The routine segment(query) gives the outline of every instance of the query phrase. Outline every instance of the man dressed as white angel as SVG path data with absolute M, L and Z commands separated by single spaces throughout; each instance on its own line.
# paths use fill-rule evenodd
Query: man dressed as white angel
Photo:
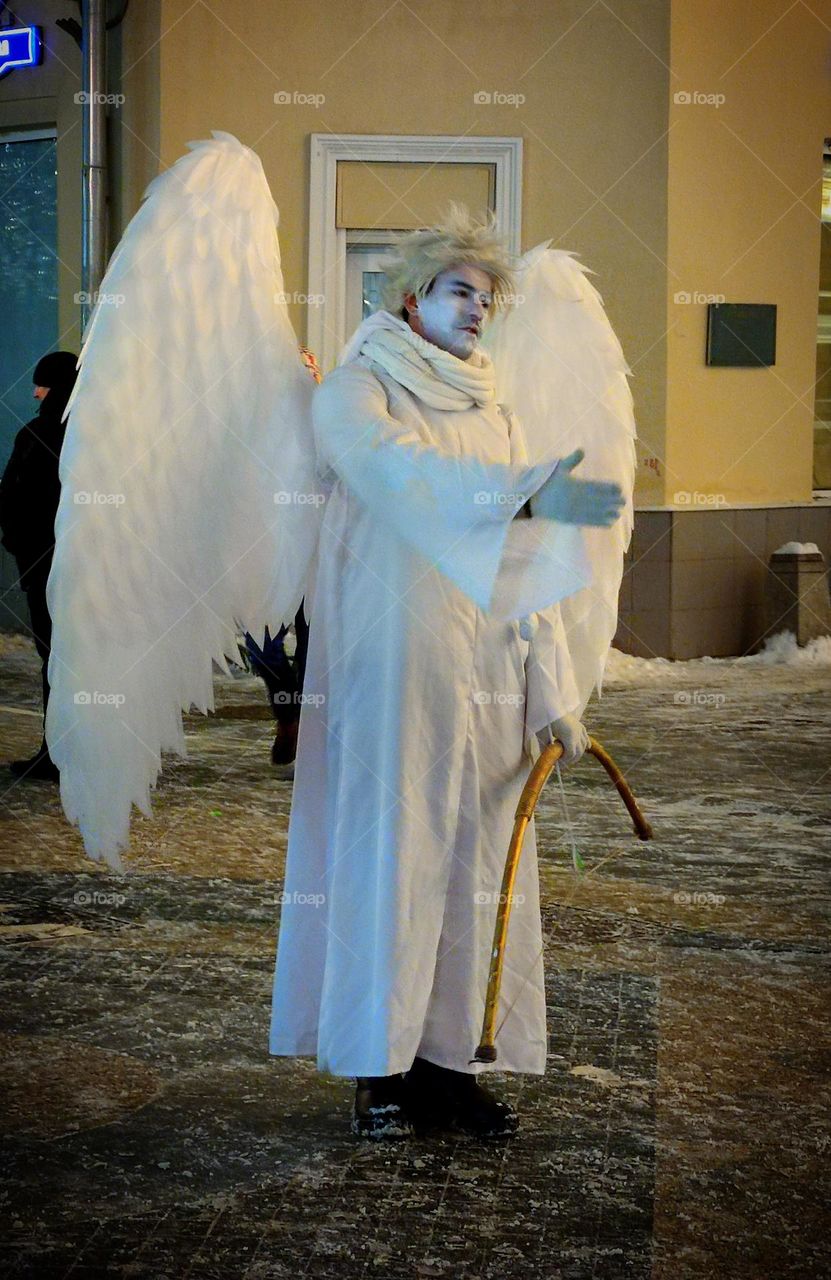
M 358 1132 L 406 1132 L 414 1114 L 446 1118 L 482 1134 L 507 1132 L 516 1125 L 515 1112 L 479 1084 L 469 1062 L 481 1023 L 495 912 L 515 806 L 528 772 L 527 735 L 549 724 L 574 762 L 588 743 L 567 645 L 554 616 L 537 653 L 533 622 L 517 621 L 581 586 L 586 567 L 579 538 L 551 524 L 609 526 L 618 517 L 624 498 L 617 485 L 579 481 L 570 474 L 578 458 L 529 463 L 521 424 L 501 401 L 492 360 L 478 345 L 491 310 L 508 305 L 514 284 L 508 254 L 487 224 L 474 224 L 459 211 L 442 225 L 404 240 L 387 274 L 386 309 L 364 321 L 313 399 L 318 463 L 331 490 L 320 536 L 318 568 L 311 605 L 307 691 L 316 694 L 302 714 L 273 1005 L 271 1053 L 316 1055 L 322 1069 L 359 1078 L 353 1123 Z M 527 849 L 521 867 L 505 966 L 501 1064 L 507 1071 L 542 1073 L 546 1062 L 546 1030 L 537 875 L 533 849 Z M 528 665 L 544 662 L 549 682 L 537 705 L 528 705 Z M 530 497 L 532 519 L 519 515 Z
M 291 619 L 304 592 L 310 629 L 272 1007 L 270 1053 L 315 1057 L 320 1070 L 357 1079 L 352 1130 L 370 1138 L 402 1138 L 422 1124 L 439 1124 L 491 1138 L 515 1131 L 517 1113 L 483 1086 L 473 1056 L 482 1021 L 495 916 L 514 810 L 540 735 L 559 737 L 572 764 L 588 745 L 581 718 L 614 634 L 623 551 L 630 535 L 634 432 L 626 365 L 595 292 L 572 257 L 541 246 L 516 264 L 488 221 L 477 222 L 455 206 L 442 225 L 404 238 L 387 273 L 385 307 L 362 324 L 312 397 L 284 312 L 270 318 L 258 288 L 270 247 L 279 284 L 276 238 L 263 231 L 267 192 L 256 157 L 221 135 L 181 162 L 181 189 L 155 207 L 115 257 L 102 289 L 129 298 L 132 263 L 147 260 L 142 236 L 188 217 L 204 237 L 210 188 L 217 186 L 247 210 L 261 237 L 233 280 L 235 292 L 250 288 L 256 335 L 272 349 L 259 380 L 276 407 L 265 429 L 245 426 L 263 412 L 212 374 L 224 395 L 202 448 L 221 462 L 229 430 L 261 466 L 212 472 L 220 496 L 211 545 L 181 548 L 183 517 L 140 538 L 165 568 L 132 616 L 141 633 L 116 657 L 111 633 L 129 619 L 91 586 L 82 608 L 66 588 L 86 544 L 70 521 L 69 495 L 58 518 L 58 565 L 49 584 L 58 640 L 54 666 L 60 694 L 47 729 L 68 815 L 80 825 L 89 851 L 119 867 L 133 800 L 147 813 L 161 748 L 182 749 L 180 708 L 210 704 L 209 662 L 233 651 L 226 634 Z M 520 864 L 503 972 L 500 1070 L 539 1074 L 545 1070 L 547 1044 L 537 864 L 532 826 Z M 82 483 L 103 433 L 94 413 L 95 360 L 115 339 L 117 318 L 106 318 L 96 344 L 95 319 L 85 347 L 63 466 Z M 71 714 L 69 692 L 87 660 L 124 692 L 120 714 L 101 725 Z M 160 451 L 149 470 L 138 447 L 124 465 L 149 491 L 172 443 L 153 425 Z M 238 389 L 252 373 L 250 332 L 237 335 L 240 365 L 227 378 Z M 256 499 L 264 468 L 287 500 L 270 511 Z M 134 537 L 129 513 L 109 523 L 109 547 Z M 161 663 L 170 669 L 169 687 L 154 701 L 145 695 Z M 115 594 L 121 607 L 136 591 L 135 566 Z M 260 511 L 270 534 L 252 538 L 252 515 Z M 226 349 L 220 331 L 205 359 Z M 211 633 L 193 657 L 199 626 Z M 237 198 L 242 175 L 251 189 Z

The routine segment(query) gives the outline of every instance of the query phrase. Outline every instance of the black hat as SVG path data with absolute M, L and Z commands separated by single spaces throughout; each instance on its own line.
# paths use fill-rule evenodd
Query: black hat
M 39 417 L 60 420 L 77 377 L 77 357 L 74 353 L 66 351 L 57 351 L 45 355 L 37 362 L 33 374 L 33 385 L 48 388 L 50 392 L 41 403 Z
M 74 384 L 77 361 L 77 356 L 73 353 L 66 351 L 56 351 L 42 357 L 35 366 L 33 377 L 34 385 L 52 389 L 57 386 L 68 382 Z

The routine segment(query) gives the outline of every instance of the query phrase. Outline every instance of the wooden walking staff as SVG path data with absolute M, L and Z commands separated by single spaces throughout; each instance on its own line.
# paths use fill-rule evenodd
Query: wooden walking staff
M 472 1062 L 496 1062 L 495 1027 L 508 925 L 514 885 L 525 833 L 546 780 L 564 752 L 563 744 L 557 739 L 545 746 L 534 765 L 521 795 L 515 814 L 515 821 L 504 872 L 496 921 L 481 1039 Z M 590 737 L 587 750 L 603 765 L 620 794 L 633 821 L 636 834 L 643 841 L 651 839 L 653 834 L 620 770 L 611 757 L 595 739 Z

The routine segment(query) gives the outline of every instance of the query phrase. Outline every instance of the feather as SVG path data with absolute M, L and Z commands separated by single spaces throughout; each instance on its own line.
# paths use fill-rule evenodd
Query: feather
M 486 333 L 485 344 L 495 364 L 500 397 L 518 415 L 531 464 L 555 453 L 565 456 L 582 447 L 586 456 L 574 474 L 580 478 L 615 481 L 625 494 L 624 512 L 612 528 L 584 528 L 583 534 L 592 572 L 592 584 L 556 605 L 563 621 L 582 712 L 594 688 L 601 689 L 604 666 L 615 630 L 624 554 L 632 535 L 635 464 L 635 422 L 626 361 L 605 312 L 600 295 L 587 278 L 587 269 L 571 253 L 549 249 L 547 241 L 528 252 L 519 263 L 516 304 L 495 319 Z
M 240 628 L 258 634 L 292 620 L 302 597 L 320 522 L 310 417 L 313 381 L 304 366 L 283 302 L 276 211 L 260 161 L 229 134 L 216 134 L 213 140 L 190 144 L 188 154 L 153 181 L 111 262 L 83 344 L 60 465 L 62 493 L 56 524 L 56 547 L 47 593 L 53 626 L 47 741 L 61 775 L 61 795 L 67 818 L 79 825 L 88 854 L 122 871 L 133 803 L 147 816 L 165 750 L 185 755 L 182 710 L 213 708 L 212 663 L 225 667 Z M 306 495 L 304 503 L 275 504 L 279 490 Z

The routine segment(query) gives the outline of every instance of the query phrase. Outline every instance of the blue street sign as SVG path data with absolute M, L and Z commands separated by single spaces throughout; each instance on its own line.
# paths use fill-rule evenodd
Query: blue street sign
M 40 63 L 42 47 L 40 30 L 37 26 L 12 28 L 0 27 L 0 76 L 9 68 L 36 65 Z

